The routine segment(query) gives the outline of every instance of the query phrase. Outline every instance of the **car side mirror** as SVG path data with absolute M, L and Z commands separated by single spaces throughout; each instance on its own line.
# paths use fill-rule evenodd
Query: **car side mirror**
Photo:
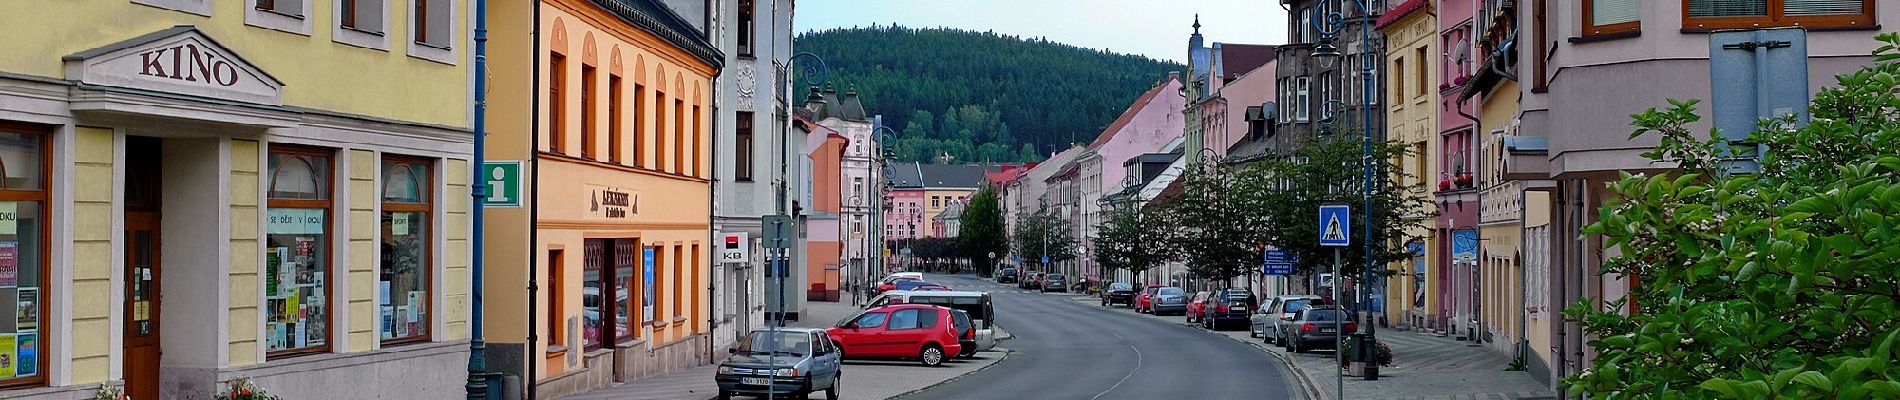
M 728 351 L 729 354 L 736 354 L 738 353 L 738 349 L 736 348 L 729 348 Z

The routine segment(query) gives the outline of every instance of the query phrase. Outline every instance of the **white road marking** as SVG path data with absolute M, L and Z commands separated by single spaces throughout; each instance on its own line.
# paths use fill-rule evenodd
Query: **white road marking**
M 1095 400 L 1100 398 L 1118 387 L 1124 383 L 1136 373 L 1143 366 L 1142 353 L 1132 344 L 1128 346 L 1134 351 L 1137 356 L 1137 365 L 1126 375 L 1114 385 L 1092 397 L 1090 400 Z M 1110 331 L 1114 336 L 1125 341 L 1126 339 L 1114 331 Z

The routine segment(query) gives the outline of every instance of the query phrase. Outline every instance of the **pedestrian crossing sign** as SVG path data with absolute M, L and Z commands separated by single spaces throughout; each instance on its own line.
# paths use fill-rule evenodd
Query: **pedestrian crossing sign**
M 1326 204 L 1319 207 L 1320 246 L 1341 247 L 1350 246 L 1350 206 L 1343 204 Z

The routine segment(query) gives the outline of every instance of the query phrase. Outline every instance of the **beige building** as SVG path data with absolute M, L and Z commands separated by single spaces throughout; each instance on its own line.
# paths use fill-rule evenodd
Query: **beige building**
M 1398 4 L 1377 20 L 1377 26 L 1385 36 L 1389 54 L 1382 78 L 1387 92 L 1386 129 L 1389 139 L 1406 145 L 1407 151 L 1397 162 L 1405 178 L 1397 180 L 1416 190 L 1412 195 L 1427 198 L 1438 181 L 1437 147 L 1439 64 L 1430 55 L 1438 54 L 1436 21 L 1432 3 L 1425 0 L 1410 0 Z M 1437 248 L 1439 240 L 1428 227 L 1416 227 L 1412 233 L 1421 239 L 1404 245 L 1412 252 L 1412 259 L 1388 266 L 1396 273 L 1387 280 L 1384 315 L 1390 325 L 1417 327 L 1427 326 L 1437 295 L 1432 292 L 1436 260 L 1428 256 L 1427 249 Z

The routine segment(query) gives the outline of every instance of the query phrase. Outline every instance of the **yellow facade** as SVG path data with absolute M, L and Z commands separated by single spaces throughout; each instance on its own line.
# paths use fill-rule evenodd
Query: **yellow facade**
M 920 235 L 933 237 L 937 235 L 940 223 L 936 218 L 949 206 L 952 201 L 963 201 L 976 192 L 972 189 L 927 189 L 923 195 L 925 209 L 924 224 L 920 231 Z
M 1382 78 L 1387 82 L 1387 131 L 1391 139 L 1408 147 L 1406 154 L 1394 161 L 1403 175 L 1400 181 L 1412 190 L 1410 196 L 1430 199 L 1438 174 L 1437 146 L 1439 63 L 1432 60 L 1415 60 L 1417 54 L 1438 54 L 1436 20 L 1429 4 L 1381 28 L 1387 39 L 1389 54 Z M 1411 260 L 1390 265 L 1395 274 L 1387 282 L 1387 299 L 1386 318 L 1395 325 L 1421 322 L 1428 311 L 1436 308 L 1435 278 L 1436 262 L 1424 252 L 1416 252 Z M 1439 238 L 1433 236 L 1430 226 L 1414 227 L 1410 234 L 1422 238 L 1418 243 L 1399 244 L 1420 249 L 1437 249 Z
M 522 160 L 525 200 L 520 208 L 489 208 L 486 217 L 487 296 L 484 332 L 491 348 L 520 355 L 491 361 L 491 369 L 519 375 L 541 396 L 558 396 L 706 361 L 706 340 L 695 340 L 709 333 L 711 244 L 710 163 L 713 79 L 719 68 L 670 41 L 586 0 L 541 1 L 539 22 L 522 7 L 491 8 L 491 91 L 489 160 Z M 646 264 L 653 265 L 653 285 L 645 284 Z M 654 290 L 650 313 L 645 298 L 647 289 Z M 539 29 L 539 42 L 530 39 L 529 28 Z M 628 319 L 624 331 L 618 324 L 621 313 Z M 629 303 L 618 303 L 619 295 L 630 295 Z M 537 290 L 526 292 L 531 277 Z
M 448 367 L 467 357 L 469 303 L 469 193 L 471 48 L 467 48 L 468 0 L 429 0 L 435 11 L 426 17 L 451 33 L 446 45 L 417 50 L 416 0 L 362 1 L 382 6 L 377 35 L 342 27 L 337 2 L 305 0 L 298 16 L 266 15 L 304 25 L 300 30 L 262 22 L 254 0 L 141 0 L 103 1 L 23 0 L 0 3 L 0 130 L 45 140 L 44 229 L 72 235 L 70 241 L 54 241 L 34 258 L 45 265 L 38 299 L 58 306 L 59 313 L 42 313 L 37 324 L 40 348 L 36 374 L 0 377 L 0 398 L 61 399 L 89 396 L 100 384 L 123 385 L 140 398 L 169 397 L 201 397 L 236 378 L 251 378 L 267 391 L 289 398 L 419 397 L 459 389 L 462 372 Z M 322 236 L 311 242 L 321 268 L 297 282 L 310 282 L 304 309 L 271 315 L 266 289 L 277 281 L 264 246 L 279 236 L 269 219 L 279 207 L 317 209 Z M 272 193 L 285 175 L 269 161 L 272 150 L 292 146 L 323 153 L 329 164 L 312 167 L 327 206 L 282 206 Z M 391 158 L 405 158 L 418 163 L 416 192 L 427 194 L 411 213 L 426 223 L 391 222 Z M 300 351 L 275 351 L 272 318 L 291 318 L 313 337 Z M 404 300 L 378 286 L 396 262 L 418 275 Z M 388 262 L 393 226 L 414 226 L 421 235 L 402 240 L 422 256 Z M 415 311 L 407 322 L 388 322 L 393 302 Z M 378 370 L 422 371 L 408 381 L 377 375 Z M 399 325 L 425 333 L 393 338 L 382 331 Z

